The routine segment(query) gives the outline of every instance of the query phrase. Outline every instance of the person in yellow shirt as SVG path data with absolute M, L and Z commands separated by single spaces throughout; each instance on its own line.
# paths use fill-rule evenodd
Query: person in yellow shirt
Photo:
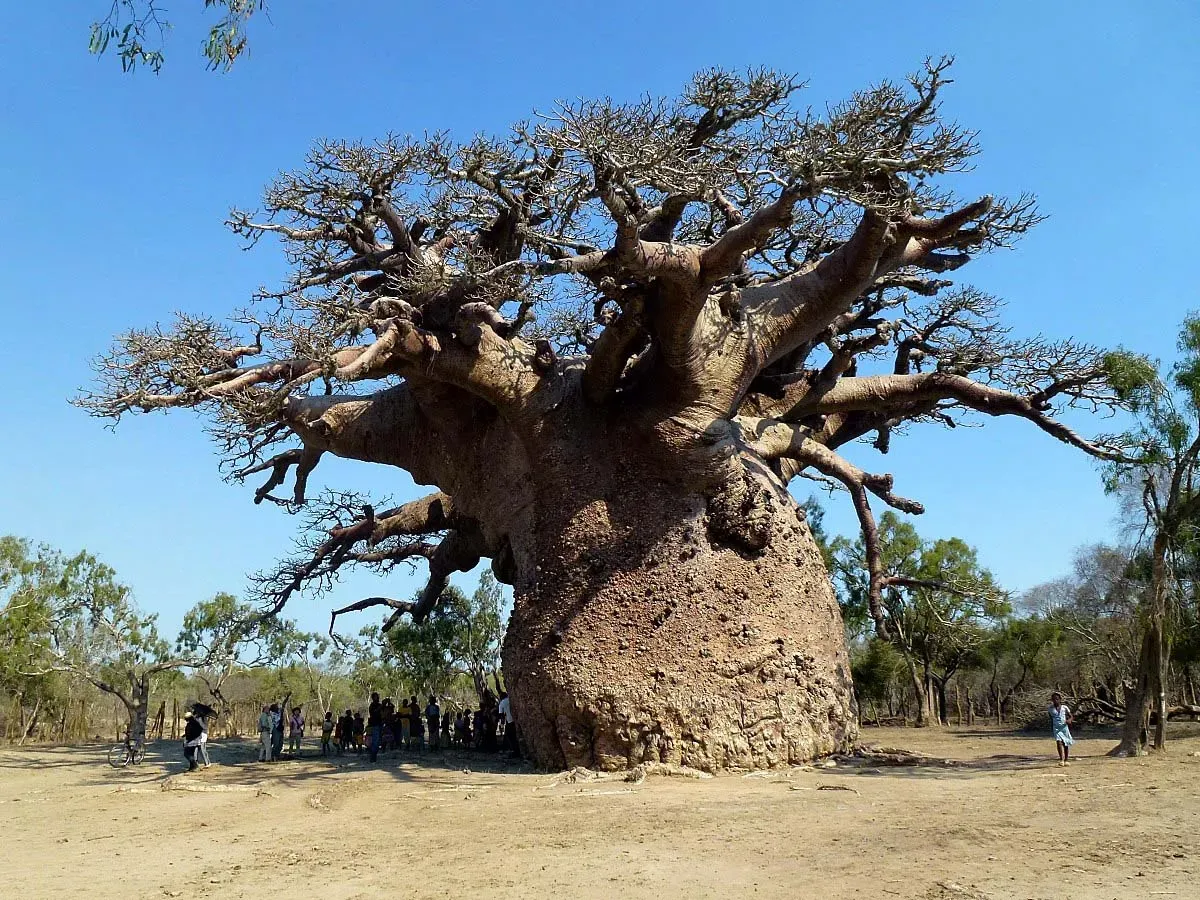
M 409 702 L 402 697 L 396 710 L 396 718 L 399 722 L 400 734 L 400 744 L 405 750 L 410 749 L 411 739 L 411 729 L 410 718 L 411 712 Z

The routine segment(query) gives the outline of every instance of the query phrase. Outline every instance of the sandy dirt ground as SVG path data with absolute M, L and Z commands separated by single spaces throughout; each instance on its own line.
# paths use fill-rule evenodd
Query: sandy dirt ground
M 1077 762 L 1059 769 L 1049 739 L 977 728 L 932 732 L 867 728 L 863 741 L 962 762 L 898 768 L 853 764 L 701 779 L 656 775 L 634 784 L 615 778 L 579 780 L 506 768 L 498 761 L 461 755 L 383 758 L 377 767 L 355 757 L 323 761 L 311 745 L 300 760 L 258 764 L 247 742 L 214 742 L 212 768 L 184 776 L 177 743 L 158 743 L 142 766 L 116 771 L 105 765 L 105 746 L 0 749 L 0 896 L 7 898 L 265 898 L 269 896 L 359 898 L 623 898 L 660 897 L 917 898 L 921 900 L 1200 898 L 1200 726 L 1175 725 L 1169 755 L 1136 760 L 1107 759 L 1113 736 L 1085 732 L 1076 744 Z

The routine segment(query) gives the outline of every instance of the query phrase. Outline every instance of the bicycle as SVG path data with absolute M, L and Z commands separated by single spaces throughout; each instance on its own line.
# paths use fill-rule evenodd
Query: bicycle
M 108 752 L 108 764 L 117 769 L 124 768 L 130 765 L 140 764 L 144 759 L 146 750 L 143 741 L 139 740 L 134 741 L 127 737 L 123 743 L 112 747 Z

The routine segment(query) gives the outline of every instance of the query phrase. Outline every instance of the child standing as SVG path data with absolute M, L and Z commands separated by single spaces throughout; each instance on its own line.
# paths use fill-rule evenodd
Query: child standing
M 321 756 L 329 756 L 331 752 L 331 746 L 334 728 L 334 724 L 332 711 L 327 711 L 322 723 L 321 744 Z
M 289 751 L 294 755 L 299 755 L 305 727 L 305 721 L 300 707 L 294 707 L 289 720 Z
M 1071 710 L 1063 701 L 1062 695 L 1055 691 L 1052 695 L 1049 713 L 1060 766 L 1068 766 L 1070 749 L 1073 744 L 1073 739 L 1068 726 L 1073 723 L 1073 715 Z

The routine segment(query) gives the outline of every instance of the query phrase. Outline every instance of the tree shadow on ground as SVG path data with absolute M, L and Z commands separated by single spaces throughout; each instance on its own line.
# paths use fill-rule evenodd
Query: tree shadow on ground
M 101 743 L 54 745 L 37 744 L 7 747 L 0 750 L 0 770 L 75 768 L 88 767 L 99 764 L 107 765 L 107 753 L 114 743 Z M 46 760 L 46 754 L 61 754 L 60 758 Z
M 140 764 L 118 769 L 108 766 L 107 755 L 113 743 L 54 746 L 37 745 L 0 751 L 0 770 L 9 769 L 94 768 L 96 776 L 82 780 L 83 785 L 123 788 L 148 788 L 182 776 L 202 783 L 248 786 L 282 782 L 302 784 L 334 782 L 347 774 L 381 772 L 399 781 L 421 781 L 428 784 L 457 783 L 462 779 L 440 778 L 436 774 L 506 775 L 533 774 L 533 766 L 521 760 L 511 760 L 504 754 L 459 750 L 415 752 L 409 751 L 382 751 L 376 764 L 369 761 L 367 753 L 321 756 L 314 745 L 296 757 L 286 754 L 270 764 L 257 761 L 258 742 L 245 739 L 211 740 L 208 745 L 212 766 L 189 773 L 180 740 L 148 741 L 146 756 Z M 60 759 L 47 760 L 47 754 L 62 754 Z

